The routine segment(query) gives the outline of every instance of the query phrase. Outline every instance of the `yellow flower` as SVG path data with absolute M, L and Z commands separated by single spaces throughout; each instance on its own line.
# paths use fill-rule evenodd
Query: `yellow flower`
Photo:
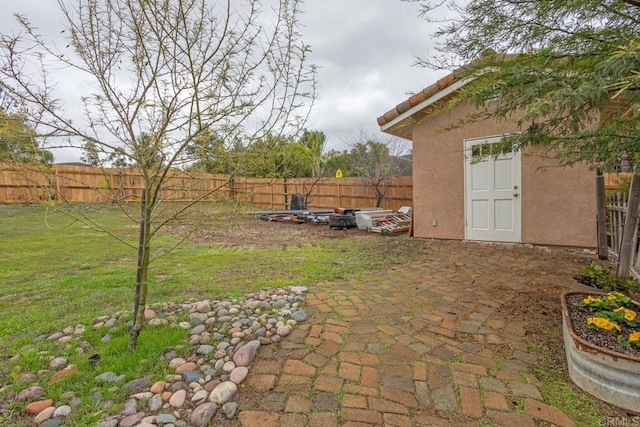
M 620 326 L 613 322 L 607 319 L 599 317 L 589 317 L 587 320 L 587 324 L 596 326 L 596 327 L 610 331 L 614 329 L 621 331 Z
M 587 305 L 588 305 L 594 302 L 598 301 L 598 299 L 593 297 L 593 296 L 590 295 L 585 298 L 584 298 L 582 302 Z
M 629 341 L 633 342 L 637 342 L 640 341 L 640 332 L 636 331 L 635 331 L 631 333 L 629 337 Z
M 624 311 L 624 316 L 625 320 L 630 322 L 634 320 L 637 316 L 637 314 L 635 311 L 622 307 L 618 308 L 613 311 L 616 312 Z

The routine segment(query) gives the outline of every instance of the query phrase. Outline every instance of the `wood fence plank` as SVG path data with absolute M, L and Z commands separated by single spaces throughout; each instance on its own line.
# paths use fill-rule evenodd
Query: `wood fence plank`
M 631 183 L 629 200 L 627 208 L 627 215 L 624 223 L 624 227 L 622 235 L 622 240 L 620 245 L 619 260 L 617 272 L 617 277 L 629 277 L 631 265 L 634 265 L 634 257 L 637 252 L 634 244 L 636 240 L 638 229 L 638 208 L 640 205 L 640 174 L 634 174 Z
M 313 188 L 307 204 L 308 208 L 361 207 L 374 207 L 376 199 L 371 189 L 358 178 L 288 178 L 285 191 L 283 179 L 265 179 L 238 177 L 231 182 L 231 176 L 175 171 L 170 176 L 167 186 L 160 196 L 164 201 L 183 202 L 193 200 L 223 185 L 219 192 L 205 197 L 206 202 L 229 199 L 237 202 L 253 204 L 263 208 L 284 209 L 294 193 L 306 194 L 306 188 Z M 0 163 L 0 203 L 36 203 L 56 194 L 66 201 L 84 203 L 127 201 L 138 202 L 145 181 L 139 170 L 130 168 L 99 168 L 71 165 L 56 165 L 52 168 L 45 165 L 28 166 Z M 412 177 L 396 177 L 389 187 L 384 206 L 394 210 L 402 206 L 412 206 Z

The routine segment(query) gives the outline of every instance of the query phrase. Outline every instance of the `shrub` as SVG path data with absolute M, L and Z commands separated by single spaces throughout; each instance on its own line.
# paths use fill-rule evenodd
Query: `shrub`
M 620 278 L 612 276 L 609 272 L 601 266 L 596 264 L 592 264 L 578 271 L 578 275 L 574 276 L 574 279 L 583 284 L 597 288 L 608 292 L 615 291 L 627 292 L 640 290 L 640 282 L 632 278 Z

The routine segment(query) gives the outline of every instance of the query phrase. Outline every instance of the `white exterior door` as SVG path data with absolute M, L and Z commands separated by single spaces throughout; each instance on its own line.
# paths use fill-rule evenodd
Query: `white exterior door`
M 495 153 L 501 136 L 481 138 L 464 140 L 465 166 L 465 229 L 466 239 L 473 240 L 508 242 L 521 242 L 521 160 L 518 152 L 511 152 L 497 156 L 490 155 L 480 160 L 476 160 L 481 156 L 488 153 Z

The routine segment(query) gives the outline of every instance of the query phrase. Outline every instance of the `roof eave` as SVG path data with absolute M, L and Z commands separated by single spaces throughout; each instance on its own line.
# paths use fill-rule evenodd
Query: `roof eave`
M 405 139 L 412 140 L 413 127 L 416 123 L 411 119 L 414 115 L 455 92 L 469 83 L 474 80 L 474 77 L 460 79 L 456 81 L 419 103 L 404 112 L 386 123 L 379 126 L 381 131 Z

